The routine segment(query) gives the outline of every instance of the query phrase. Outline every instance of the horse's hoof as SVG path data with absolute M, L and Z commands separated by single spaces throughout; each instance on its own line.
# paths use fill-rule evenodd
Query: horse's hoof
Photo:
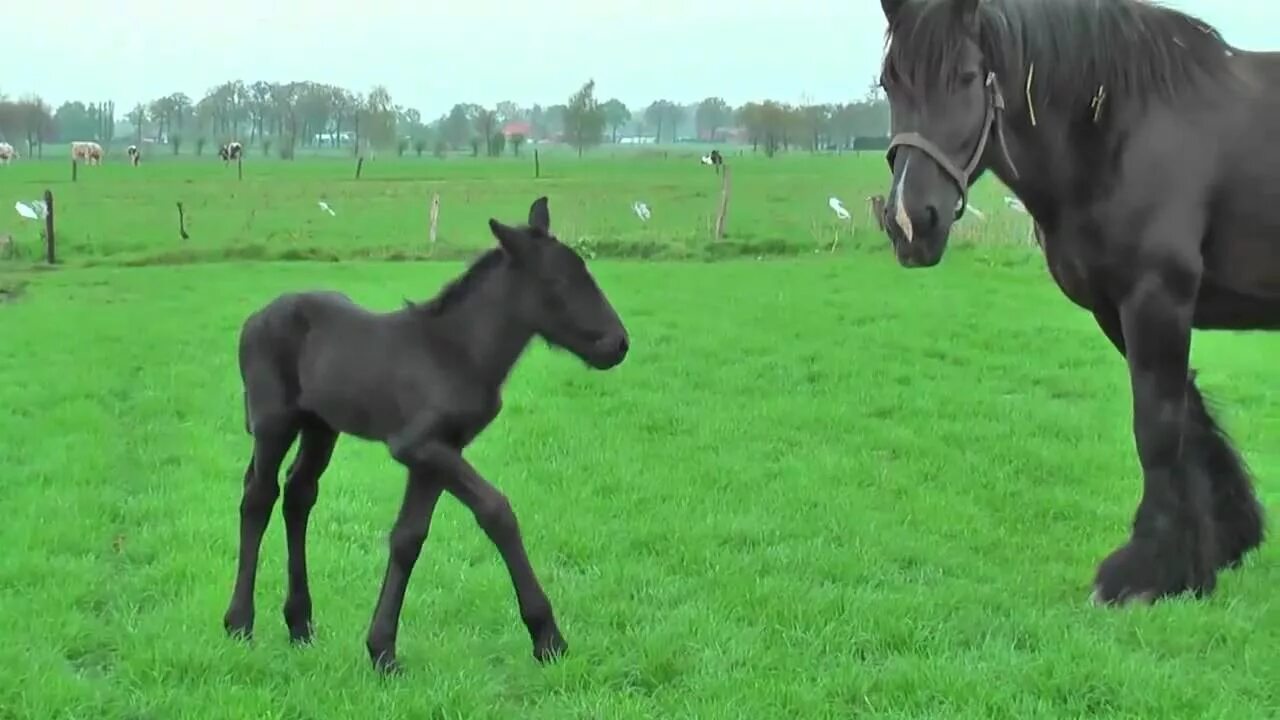
M 1158 600 L 1190 591 L 1199 598 L 1212 593 L 1215 583 L 1214 572 L 1208 568 L 1195 569 L 1194 548 L 1173 548 L 1162 546 L 1151 540 L 1133 539 L 1107 557 L 1098 567 L 1090 600 L 1096 606 L 1123 606 L 1131 603 L 1152 604 Z
M 550 664 L 567 653 L 568 647 L 567 643 L 557 628 L 553 624 L 549 630 L 544 632 L 534 644 L 533 657 L 540 664 Z

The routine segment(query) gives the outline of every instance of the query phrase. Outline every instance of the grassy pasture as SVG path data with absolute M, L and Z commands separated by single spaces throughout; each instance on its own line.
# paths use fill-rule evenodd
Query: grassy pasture
M 547 194 L 560 237 L 597 256 L 674 259 L 809 254 L 843 248 L 882 251 L 886 241 L 867 213 L 866 196 L 886 191 L 885 163 L 880 154 L 741 156 L 729 155 L 733 184 L 726 239 L 710 242 L 720 195 L 720 178 L 698 162 L 696 150 L 607 151 L 581 160 L 563 152 L 543 153 L 540 180 L 535 181 L 530 157 L 480 161 L 467 158 L 379 158 L 366 161 L 359 181 L 353 159 L 307 158 L 290 163 L 248 157 L 242 181 L 236 179 L 236 167 L 211 158 L 157 156 L 135 169 L 115 156 L 99 167 L 80 167 L 78 182 L 71 183 L 68 161 L 20 162 L 0 170 L 0 235 L 12 234 L 28 259 L 40 255 L 39 229 L 12 212 L 13 201 L 37 199 L 47 187 L 55 193 L 59 253 L 70 264 L 185 262 L 218 259 L 316 259 L 460 257 L 490 242 L 484 221 L 491 215 L 519 221 L 536 195 Z M 1003 206 L 1001 189 L 995 180 L 982 182 L 971 202 L 988 217 L 962 219 L 958 242 L 1025 243 L 1030 222 Z M 433 253 L 428 243 L 428 215 L 432 193 L 441 194 L 438 246 Z M 175 203 L 184 203 L 191 240 L 180 240 Z M 826 202 L 838 196 L 854 217 L 841 223 Z M 653 215 L 645 224 L 631 210 L 634 201 L 645 201 Z M 321 212 L 319 200 L 327 202 L 338 215 Z
M 65 269 L 36 273 L 25 258 L 2 262 L 0 312 L 0 718 L 282 718 L 979 717 L 1270 717 L 1280 713 L 1276 553 L 1271 543 L 1222 580 L 1213 600 L 1107 612 L 1086 605 L 1093 565 L 1123 538 L 1139 489 L 1125 368 L 1088 318 L 1059 295 L 1035 250 L 1015 245 L 1027 226 L 1003 210 L 998 185 L 983 183 L 972 202 L 987 213 L 938 269 L 908 272 L 897 267 L 859 202 L 884 182 L 879 156 L 738 158 L 728 249 L 707 249 L 718 181 L 708 168 L 672 157 L 553 158 L 535 183 L 524 161 L 376 160 L 353 182 L 353 163 L 326 159 L 247 166 L 243 183 L 216 161 L 157 160 L 141 168 L 85 168 L 73 187 L 61 162 L 0 167 L 1 230 L 30 243 L 39 236 L 8 208 L 50 186 L 58 196 Z M 312 519 L 309 557 L 318 629 L 313 648 L 289 648 L 283 623 L 284 541 L 278 510 L 265 537 L 253 644 L 228 642 L 219 626 L 233 580 L 240 479 L 250 440 L 243 434 L 234 341 L 243 315 L 281 290 L 331 286 L 383 310 L 429 295 L 463 266 L 459 262 L 373 262 L 425 254 L 427 197 L 442 192 L 442 257 L 462 257 L 489 243 L 484 218 L 520 219 L 535 194 L 550 194 L 553 221 L 564 238 L 599 252 L 592 268 L 633 332 L 633 355 L 612 373 L 593 373 L 566 355 L 534 345 L 509 382 L 504 413 L 468 456 L 509 495 L 571 650 L 548 668 L 534 665 L 503 565 L 464 508 L 443 500 L 407 595 L 398 648 L 408 676 L 387 681 L 372 674 L 362 647 L 404 478 L 382 449 L 346 438 L 340 442 Z M 1223 333 L 1197 336 L 1193 362 L 1257 474 L 1268 511 L 1280 512 L 1280 399 L 1274 386 L 1275 337 Z M 835 253 L 825 252 L 838 226 L 825 202 L 838 194 L 856 216 Z M 189 246 L 177 240 L 175 202 L 193 209 Z M 649 202 L 655 215 L 646 227 L 629 213 L 633 199 Z M 333 219 L 314 205 L 323 194 L 339 214 Z

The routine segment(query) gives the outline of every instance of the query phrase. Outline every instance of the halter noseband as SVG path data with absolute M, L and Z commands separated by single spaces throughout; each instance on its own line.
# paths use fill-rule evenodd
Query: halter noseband
M 958 168 L 939 147 L 918 132 L 899 133 L 893 137 L 886 152 L 886 157 L 891 168 L 899 145 L 918 148 L 943 169 L 959 190 L 961 197 L 953 219 L 958 220 L 964 213 L 967 202 L 969 179 L 979 166 L 989 138 L 994 129 L 1001 152 L 1013 175 L 1017 178 L 1017 171 L 1009 155 L 999 117 L 1005 109 L 1005 101 L 994 72 L 988 72 L 985 82 L 987 99 L 981 133 L 976 146 L 964 169 Z

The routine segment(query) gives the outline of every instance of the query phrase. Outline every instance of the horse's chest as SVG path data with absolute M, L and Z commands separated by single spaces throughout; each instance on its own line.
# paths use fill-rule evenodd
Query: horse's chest
M 1053 235 L 1045 231 L 1044 243 L 1046 259 L 1050 275 L 1067 298 L 1084 309 L 1093 310 L 1097 306 L 1096 289 L 1096 270 L 1087 257 L 1079 253 L 1063 252 L 1055 246 Z

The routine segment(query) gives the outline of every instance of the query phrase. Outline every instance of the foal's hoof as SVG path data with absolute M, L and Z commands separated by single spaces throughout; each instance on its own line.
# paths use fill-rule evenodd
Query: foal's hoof
M 544 630 L 534 642 L 533 657 L 539 664 L 547 664 L 553 662 L 567 653 L 568 645 L 554 623 L 548 630 Z
M 403 673 L 403 669 L 396 657 L 395 649 L 377 650 L 373 648 L 369 648 L 369 655 L 375 671 L 384 676 L 395 676 Z
M 306 646 L 312 644 L 313 636 L 313 626 L 309 623 L 305 623 L 297 626 L 291 625 L 289 627 L 290 640 L 292 644 L 299 646 Z
M 1198 572 L 1194 569 L 1195 559 L 1189 556 L 1195 550 L 1188 548 L 1172 548 L 1162 547 L 1151 541 L 1134 539 L 1111 554 L 1099 565 L 1095 578 L 1091 601 L 1096 606 L 1122 606 L 1131 602 L 1151 604 L 1158 600 L 1190 591 L 1197 597 L 1203 597 L 1212 593 L 1216 582 L 1213 570 L 1205 568 Z
M 288 629 L 291 643 L 298 645 L 306 645 L 311 643 L 313 634 L 312 614 L 309 601 L 304 603 L 291 603 L 287 601 L 283 608 L 283 618 Z
M 252 639 L 253 629 L 253 619 L 251 615 L 247 617 L 244 614 L 232 611 L 228 611 L 223 620 L 224 630 L 230 638 L 248 641 Z

